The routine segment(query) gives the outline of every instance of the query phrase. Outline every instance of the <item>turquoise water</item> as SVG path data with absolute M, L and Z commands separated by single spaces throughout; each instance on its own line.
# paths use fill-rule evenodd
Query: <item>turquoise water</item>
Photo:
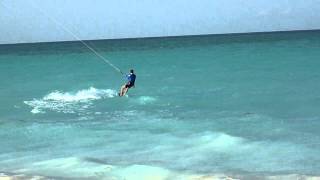
M 0 154 L 0 172 L 58 177 L 63 178 L 118 179 L 129 178 L 138 179 L 149 174 L 163 177 L 200 174 L 204 175 L 221 174 L 264 175 L 296 174 L 319 175 L 320 163 L 320 113 L 319 109 L 320 105 L 320 32 L 298 32 L 169 38 L 95 41 L 87 42 L 124 72 L 133 67 L 137 75 L 136 88 L 130 90 L 127 96 L 120 98 L 115 95 L 124 81 L 121 75 L 79 43 L 75 42 L 11 45 L 0 45 L 0 137 L 1 141 Z

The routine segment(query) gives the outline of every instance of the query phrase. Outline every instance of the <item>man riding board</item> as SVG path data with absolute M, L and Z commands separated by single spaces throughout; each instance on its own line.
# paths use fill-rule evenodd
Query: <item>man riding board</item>
M 134 87 L 135 82 L 136 78 L 136 74 L 135 76 L 134 71 L 135 70 L 131 69 L 129 74 L 126 75 L 127 81 L 127 83 L 122 86 L 119 93 L 118 94 L 119 96 L 123 96 L 128 92 L 129 88 Z

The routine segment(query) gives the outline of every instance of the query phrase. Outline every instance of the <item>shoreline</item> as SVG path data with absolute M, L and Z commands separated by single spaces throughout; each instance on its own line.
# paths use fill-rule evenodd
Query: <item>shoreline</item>
M 186 174 L 182 173 L 172 172 L 168 170 L 156 167 L 149 166 L 149 171 L 133 171 L 137 169 L 129 169 L 125 168 L 124 170 L 112 175 L 107 174 L 103 174 L 97 173 L 96 176 L 88 175 L 90 176 L 80 177 L 76 175 L 67 177 L 59 176 L 51 176 L 37 175 L 25 173 L 20 173 L 0 172 L 0 180 L 62 180 L 75 180 L 88 179 L 97 180 L 101 179 L 120 180 L 124 179 L 129 180 L 169 180 L 173 179 L 178 180 L 290 180 L 294 179 L 299 180 L 320 180 L 320 176 L 305 175 L 297 174 L 270 175 L 234 174 L 225 174 L 221 173 L 209 174 Z

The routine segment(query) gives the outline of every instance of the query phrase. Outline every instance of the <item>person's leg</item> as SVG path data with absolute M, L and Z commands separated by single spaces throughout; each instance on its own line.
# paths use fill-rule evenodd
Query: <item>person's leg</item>
M 130 87 L 125 87 L 124 92 L 123 90 L 123 95 L 121 96 L 123 96 L 128 92 L 129 88 Z
M 120 90 L 119 96 L 123 96 L 126 88 L 126 85 L 123 85 Z

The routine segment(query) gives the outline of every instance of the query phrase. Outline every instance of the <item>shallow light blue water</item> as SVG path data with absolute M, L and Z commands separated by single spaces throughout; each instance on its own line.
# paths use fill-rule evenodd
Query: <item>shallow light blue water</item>
M 241 35 L 205 36 L 197 37 L 123 40 L 101 41 L 87 42 L 124 71 L 132 67 L 136 70 L 137 77 L 136 88 L 130 90 L 127 97 L 120 98 L 115 95 L 124 81 L 120 74 L 95 56 L 78 42 L 64 43 L 9 45 L 0 45 L 0 135 L 1 143 L 0 152 L 0 172 L 23 173 L 47 176 L 70 177 L 88 177 L 100 179 L 104 177 L 121 177 L 122 169 L 139 165 L 162 168 L 173 172 L 195 174 L 212 174 L 221 173 L 278 175 L 279 174 L 304 174 L 319 175 L 320 163 L 320 133 L 318 129 L 320 125 L 320 82 L 320 31 Z M 110 166 L 112 170 L 105 170 Z

